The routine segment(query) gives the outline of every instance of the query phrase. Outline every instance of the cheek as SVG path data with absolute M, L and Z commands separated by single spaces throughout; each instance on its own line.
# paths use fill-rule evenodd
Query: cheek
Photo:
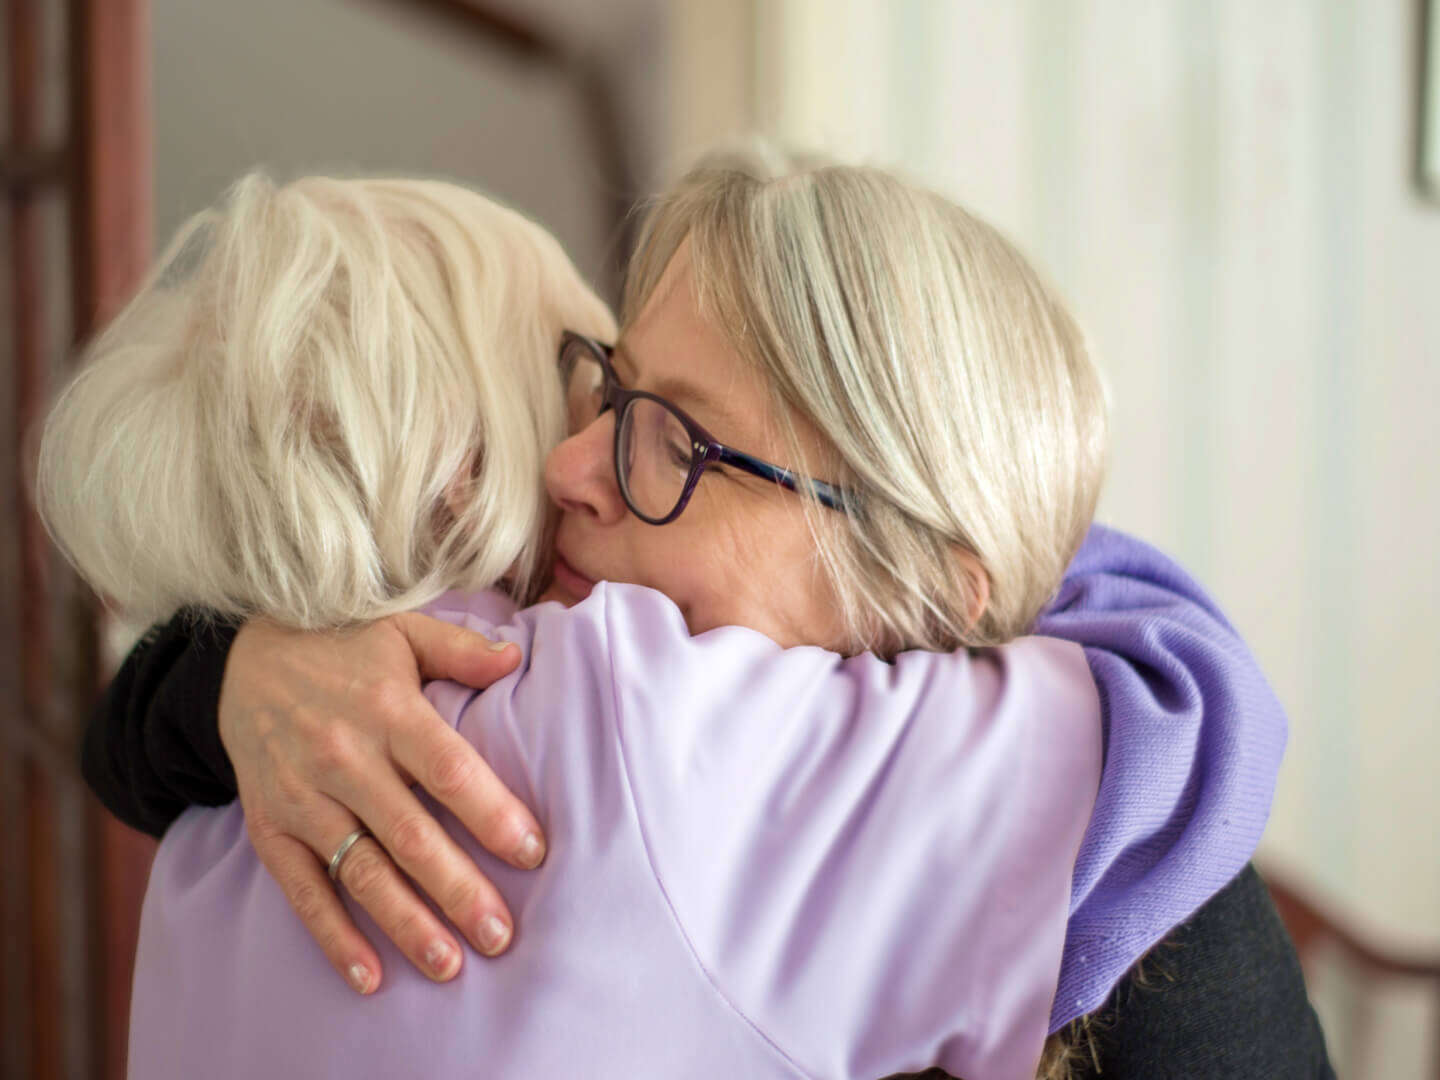
M 702 525 L 701 521 L 687 522 L 684 516 L 679 521 L 699 528 L 687 528 L 683 534 L 678 529 L 662 550 L 653 553 L 648 562 L 655 569 L 658 587 L 673 599 L 683 612 L 692 634 L 723 625 L 749 625 L 743 616 L 749 605 L 745 596 L 747 558 L 736 549 L 732 529 L 721 523 Z M 673 525 L 656 532 L 670 531 Z
M 675 560 L 676 587 L 668 591 L 685 613 L 692 634 L 723 625 L 741 625 L 756 629 L 784 645 L 827 642 L 833 605 L 826 602 L 828 592 L 817 573 L 810 536 L 802 515 L 793 508 L 758 500 L 720 498 L 714 499 L 713 514 L 707 514 L 703 533 L 692 542 L 686 558 Z

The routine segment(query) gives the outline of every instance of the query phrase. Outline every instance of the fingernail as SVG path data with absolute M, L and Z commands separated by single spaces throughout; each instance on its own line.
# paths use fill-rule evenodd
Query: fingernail
M 491 642 L 488 647 L 491 652 L 498 652 L 502 651 L 508 647 L 509 643 L 503 640 Z
M 355 990 L 362 994 L 367 994 L 370 988 L 371 976 L 367 967 L 361 963 L 351 964 L 348 972 L 350 981 Z
M 445 978 L 450 972 L 456 957 L 454 950 L 445 942 L 437 940 L 430 945 L 426 953 L 426 962 L 435 974 Z
M 490 915 L 481 920 L 479 934 L 483 947 L 483 951 L 488 955 L 493 955 L 501 951 L 509 940 L 510 928 L 498 916 Z
M 520 868 L 529 869 L 538 866 L 544 856 L 544 848 L 537 834 L 532 832 L 526 834 L 519 845 L 516 858 Z

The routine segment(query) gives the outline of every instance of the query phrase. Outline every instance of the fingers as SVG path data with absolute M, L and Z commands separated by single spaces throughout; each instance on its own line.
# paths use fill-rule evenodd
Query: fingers
M 526 805 L 509 791 L 471 744 L 432 711 L 432 717 L 393 729 L 389 749 L 394 760 L 455 815 L 486 850 L 521 869 L 533 869 L 544 859 L 545 841 L 538 823 Z
M 440 923 L 399 873 L 400 869 L 439 906 L 447 919 L 484 955 L 495 956 L 511 943 L 513 921 L 499 892 L 420 801 L 392 772 L 388 777 L 370 776 L 365 786 L 338 793 L 340 802 L 352 808 L 371 828 L 376 838 L 359 841 L 341 865 L 340 877 L 354 897 L 413 960 L 414 952 L 391 928 L 409 932 L 421 926 L 428 935 Z M 422 943 L 419 955 L 425 956 L 429 945 Z
M 460 944 L 432 909 L 421 898 L 375 839 L 366 835 L 351 845 L 339 865 L 338 883 L 419 971 L 435 981 L 446 981 L 458 973 L 463 959 Z M 324 809 L 317 813 L 301 838 L 280 838 L 307 848 L 306 855 L 345 921 L 340 934 L 347 929 L 359 935 L 328 879 L 328 861 L 359 823 L 344 807 L 326 798 Z M 343 936 L 336 936 L 334 922 L 326 922 L 323 928 L 328 937 L 312 932 L 330 956 L 327 940 L 349 943 Z M 346 965 L 341 972 L 349 976 L 349 967 L 358 962 L 367 967 L 364 960 L 352 958 L 342 945 L 334 953 Z M 305 920 L 305 914 L 292 898 L 292 904 Z M 257 852 L 265 859 L 257 842 Z
M 365 837 L 353 845 L 341 864 L 338 876 L 339 883 L 368 914 L 416 968 L 434 981 L 445 982 L 458 973 L 462 964 L 462 951 L 459 944 L 431 909 L 419 898 L 388 856 L 371 837 Z M 343 834 L 334 841 L 337 848 Z
M 254 839 L 257 855 L 283 890 L 289 903 L 338 973 L 358 993 L 369 994 L 379 987 L 382 976 L 382 967 L 378 955 L 355 925 L 314 854 L 304 843 L 286 835 Z
M 524 869 L 544 858 L 545 842 L 533 815 L 503 785 L 470 745 L 436 713 L 420 691 L 418 679 L 445 677 L 482 689 L 512 671 L 520 661 L 520 649 L 502 644 L 498 652 L 482 634 L 412 612 L 389 618 L 351 636 L 254 634 L 243 657 L 232 652 L 226 682 L 239 661 L 248 657 L 246 678 L 232 680 L 227 728 L 222 690 L 222 739 L 233 762 L 255 849 L 332 963 L 349 982 L 372 991 L 380 985 L 380 961 L 325 875 L 325 862 L 360 820 L 377 834 L 354 845 L 343 860 L 339 882 L 411 962 L 432 979 L 448 979 L 461 967 L 461 941 L 417 892 L 428 894 L 464 937 L 487 956 L 504 951 L 513 936 L 513 920 L 494 886 L 409 789 L 410 777 L 418 779 L 465 824 L 488 850 Z
M 520 661 L 520 650 L 503 641 L 493 641 L 474 631 L 418 613 L 406 613 L 394 617 L 395 624 L 409 641 L 422 677 L 426 679 L 446 678 L 482 690 L 514 670 Z

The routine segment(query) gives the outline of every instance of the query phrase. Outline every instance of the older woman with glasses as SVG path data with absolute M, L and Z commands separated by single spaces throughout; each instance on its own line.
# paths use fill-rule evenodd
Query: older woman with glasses
M 137 977 L 131 1065 L 144 1075 L 364 1074 L 873 1076 L 935 1066 L 971 1080 L 1036 1074 L 1069 1076 L 1089 1016 L 1136 961 L 1244 868 L 1266 816 L 1284 729 L 1278 707 L 1224 619 L 1174 566 L 1130 540 L 1090 527 L 1103 462 L 1104 416 L 1097 374 L 1069 314 L 999 234 L 944 200 L 869 169 L 727 159 L 703 165 L 654 206 L 632 266 L 618 341 L 560 333 L 559 380 L 571 434 L 548 454 L 544 484 L 557 511 L 551 575 L 527 571 L 530 535 L 488 526 L 489 567 L 505 556 L 507 597 L 454 563 L 455 591 L 358 633 L 297 632 L 294 609 L 196 587 L 185 601 L 251 619 L 209 651 L 184 624 L 153 637 L 129 659 L 110 701 L 139 710 L 93 729 L 86 772 L 103 789 L 117 771 L 156 800 L 112 800 L 142 825 L 166 824 L 183 803 L 239 791 L 246 810 L 190 811 L 168 832 L 151 880 Z M 477 443 L 418 485 L 419 501 L 384 503 L 385 475 L 455 437 L 444 400 L 436 432 L 367 468 L 345 462 L 382 554 L 401 517 L 447 552 L 476 514 L 476 491 L 506 492 L 493 423 L 515 404 L 481 391 Z M 325 373 L 308 454 L 347 448 L 356 393 Z M 412 878 L 492 964 L 467 964 L 436 912 L 416 901 L 400 870 Z M 179 740 L 152 727 L 174 691 L 202 701 Z M 301 527 L 266 557 L 324 564 L 330 553 Z M 350 999 L 303 942 L 307 929 L 355 988 L 378 997 Z M 468 315 L 424 302 L 415 327 L 471 326 Z M 135 734 L 164 753 L 142 765 L 111 749 Z M 397 694 L 407 668 L 433 679 L 420 706 Z M 445 623 L 477 630 L 500 648 L 475 655 Z M 188 786 L 166 754 L 182 744 L 190 757 Z M 364 335 L 342 334 L 326 347 L 365 351 Z M 395 571 L 378 577 L 399 595 L 413 582 Z M 357 260 L 340 292 L 353 315 Z M 474 295 L 452 283 L 423 297 Z
M 568 418 L 573 431 L 587 427 L 607 409 L 615 412 L 614 460 L 616 484 L 632 514 L 651 525 L 667 525 L 682 513 L 704 470 L 726 465 L 793 491 L 806 491 L 828 509 L 842 510 L 857 500 L 822 480 L 798 477 L 794 472 L 723 445 L 673 403 L 657 395 L 623 388 L 612 366 L 613 347 L 567 330 L 562 339 L 559 361 L 561 380 L 565 387 Z

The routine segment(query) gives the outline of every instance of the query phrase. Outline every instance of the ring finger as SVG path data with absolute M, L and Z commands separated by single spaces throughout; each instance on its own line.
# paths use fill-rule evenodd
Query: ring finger
M 447 981 L 460 970 L 462 959 L 460 945 L 435 914 L 420 898 L 391 859 L 367 830 L 343 855 L 337 871 L 337 885 L 371 916 L 380 929 L 421 972 L 436 981 Z M 319 828 L 326 842 L 312 846 L 326 867 L 347 837 L 362 824 L 336 803 L 333 812 Z
M 383 856 L 385 866 L 403 877 L 407 896 L 416 897 L 416 888 L 431 896 L 442 913 L 484 956 L 495 956 L 510 944 L 513 923 L 503 899 L 493 884 L 412 791 L 395 776 L 377 776 L 368 785 L 334 789 L 335 801 L 365 820 L 374 830 L 375 838 L 355 845 Z M 353 850 L 346 856 L 341 878 L 348 883 L 345 872 L 355 856 Z M 433 910 L 415 898 L 418 909 L 433 918 Z M 375 914 L 358 894 L 355 898 Z

